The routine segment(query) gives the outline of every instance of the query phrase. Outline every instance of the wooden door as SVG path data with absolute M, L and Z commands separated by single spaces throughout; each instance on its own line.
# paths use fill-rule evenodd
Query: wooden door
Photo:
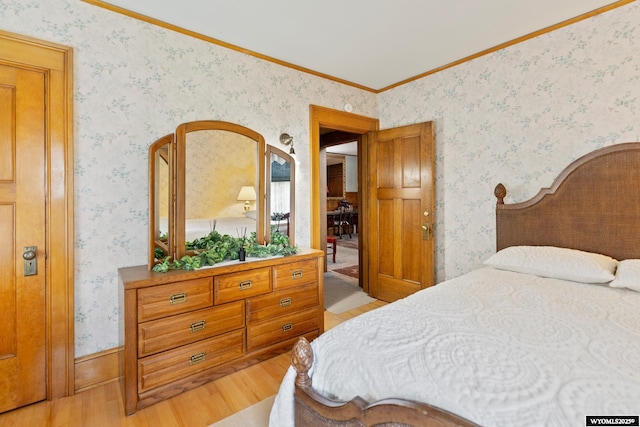
M 0 412 L 46 399 L 45 284 L 45 151 L 45 78 L 42 72 L 0 65 L 0 339 Z M 36 266 L 37 274 L 25 276 L 25 262 L 23 258 L 29 247 L 36 247 L 33 261 Z
M 433 127 L 431 122 L 418 124 L 368 133 L 367 138 L 369 194 L 368 201 L 369 292 L 371 296 L 386 301 L 394 301 L 434 284 L 433 251 L 434 171 Z

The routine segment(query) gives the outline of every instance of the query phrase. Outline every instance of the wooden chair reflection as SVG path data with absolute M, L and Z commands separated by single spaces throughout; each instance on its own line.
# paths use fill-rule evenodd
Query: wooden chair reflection
M 271 221 L 272 219 L 271 226 L 272 232 L 277 231 L 284 234 L 288 237 L 290 237 L 290 213 L 288 212 L 284 214 L 276 213 L 271 216 Z M 281 220 L 283 222 L 281 225 Z
M 340 205 L 338 210 L 333 212 L 329 214 L 329 217 L 332 221 L 331 226 L 333 234 L 341 238 L 343 234 L 347 234 L 351 239 L 351 229 L 353 218 L 353 210 L 352 205 Z
M 284 218 L 286 222 L 286 234 L 288 238 L 290 235 L 290 214 L 288 211 L 284 216 Z

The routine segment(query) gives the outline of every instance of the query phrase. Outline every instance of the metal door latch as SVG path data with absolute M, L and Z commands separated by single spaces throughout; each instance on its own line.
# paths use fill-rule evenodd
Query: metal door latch
M 28 276 L 37 275 L 37 246 L 29 246 L 24 248 L 23 256 L 24 262 L 24 276 Z

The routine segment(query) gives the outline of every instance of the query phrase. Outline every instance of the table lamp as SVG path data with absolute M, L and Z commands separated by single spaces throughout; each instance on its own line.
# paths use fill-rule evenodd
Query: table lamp
M 256 192 L 254 186 L 242 186 L 237 198 L 238 202 L 239 201 L 245 200 L 244 209 L 246 211 L 250 210 L 250 202 L 256 200 Z

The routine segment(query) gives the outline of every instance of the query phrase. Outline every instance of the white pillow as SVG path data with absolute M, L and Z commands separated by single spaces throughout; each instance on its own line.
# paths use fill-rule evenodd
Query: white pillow
M 547 246 L 512 246 L 504 249 L 491 256 L 484 264 L 495 268 L 545 277 L 588 283 L 606 283 L 613 280 L 618 261 L 608 256 L 572 249 Z
M 627 259 L 619 262 L 615 275 L 615 279 L 609 284 L 612 287 L 633 289 L 632 290 L 640 292 L 640 259 Z
M 256 210 L 249 210 L 244 212 L 244 216 L 251 219 L 256 219 L 256 214 L 257 216 Z

